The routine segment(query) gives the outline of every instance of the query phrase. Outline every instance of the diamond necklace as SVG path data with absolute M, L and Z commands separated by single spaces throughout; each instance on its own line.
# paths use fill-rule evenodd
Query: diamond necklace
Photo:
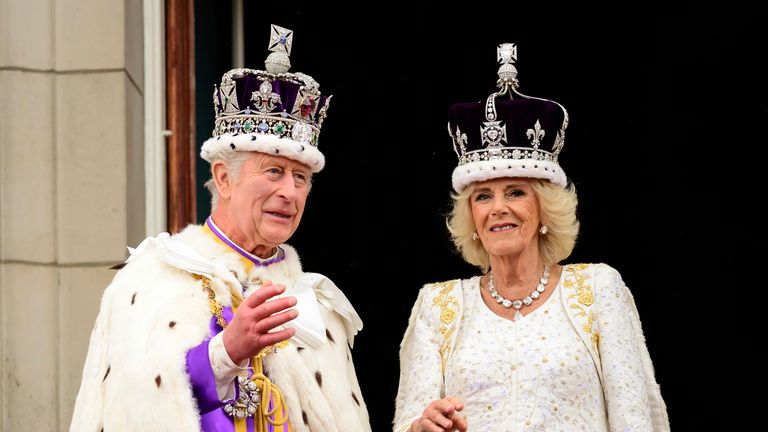
M 538 299 L 545 290 L 547 285 L 550 273 L 550 265 L 545 265 L 543 273 L 536 288 L 529 295 L 522 299 L 510 300 L 500 295 L 497 291 L 494 285 L 494 279 L 492 270 L 490 273 L 488 287 L 490 294 L 499 304 L 508 309 L 512 307 L 519 311 L 524 306 L 529 306 L 534 300 Z

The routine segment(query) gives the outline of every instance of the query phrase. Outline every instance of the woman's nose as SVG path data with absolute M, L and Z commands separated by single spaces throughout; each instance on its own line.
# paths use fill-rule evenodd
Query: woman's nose
M 509 211 L 505 200 L 502 194 L 502 196 L 496 195 L 493 199 L 492 213 L 497 214 L 507 214 Z

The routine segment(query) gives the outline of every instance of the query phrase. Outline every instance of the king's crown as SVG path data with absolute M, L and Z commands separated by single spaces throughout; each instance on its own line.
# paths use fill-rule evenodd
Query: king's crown
M 213 100 L 215 115 L 214 137 L 244 134 L 267 135 L 288 139 L 317 147 L 320 130 L 332 96 L 322 96 L 318 84 L 311 76 L 297 72 L 288 72 L 290 65 L 289 55 L 291 50 L 293 31 L 272 24 L 269 47 L 270 53 L 265 62 L 265 70 L 259 70 L 244 68 L 233 69 L 225 73 L 218 87 L 214 85 Z

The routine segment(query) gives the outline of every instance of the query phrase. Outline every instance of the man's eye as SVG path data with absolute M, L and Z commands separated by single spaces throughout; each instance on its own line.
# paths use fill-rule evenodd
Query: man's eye
M 302 185 L 307 183 L 307 176 L 301 173 L 294 173 L 294 178 L 297 184 L 302 184 Z

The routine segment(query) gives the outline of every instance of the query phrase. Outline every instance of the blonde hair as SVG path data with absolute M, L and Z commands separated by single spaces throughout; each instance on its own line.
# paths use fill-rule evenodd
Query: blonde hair
M 566 259 L 571 253 L 574 247 L 580 226 L 576 213 L 578 201 L 575 186 L 571 183 L 564 188 L 546 180 L 538 179 L 532 179 L 531 185 L 538 199 L 542 223 L 548 226 L 547 234 L 539 236 L 539 248 L 542 259 L 546 265 L 551 265 Z M 489 257 L 481 242 L 472 238 L 476 230 L 471 212 L 470 197 L 474 189 L 474 185 L 470 185 L 460 193 L 451 195 L 453 202 L 453 207 L 446 220 L 447 226 L 456 249 L 461 253 L 465 261 L 481 268 L 483 272 L 487 272 L 490 267 Z

